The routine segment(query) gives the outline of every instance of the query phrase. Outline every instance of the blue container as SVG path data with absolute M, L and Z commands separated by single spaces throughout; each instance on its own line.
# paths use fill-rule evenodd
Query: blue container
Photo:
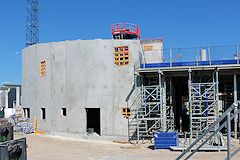
M 176 132 L 155 132 L 154 135 L 154 148 L 157 149 L 169 149 L 171 145 L 172 146 L 177 146 L 178 144 L 178 133 Z

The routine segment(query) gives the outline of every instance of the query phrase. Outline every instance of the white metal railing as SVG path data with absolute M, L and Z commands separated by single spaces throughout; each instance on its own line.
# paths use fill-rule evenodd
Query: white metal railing
M 239 50 L 239 46 L 238 44 L 236 45 L 212 46 L 199 47 L 183 48 L 175 48 L 161 49 L 159 50 L 159 54 L 163 56 L 159 59 L 155 59 L 154 62 L 159 61 L 160 64 L 165 64 L 164 67 L 173 67 L 177 65 L 178 66 L 179 66 L 181 62 L 183 66 L 185 61 L 185 66 L 189 66 L 187 65 L 194 66 L 212 65 L 221 64 L 239 64 L 240 56 Z M 146 62 L 144 54 L 140 54 L 140 59 L 139 57 L 140 63 L 142 68 L 146 67 L 147 64 L 152 62 Z

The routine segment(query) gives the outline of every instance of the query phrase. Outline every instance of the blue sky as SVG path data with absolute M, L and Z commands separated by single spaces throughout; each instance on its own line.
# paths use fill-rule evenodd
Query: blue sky
M 213 45 L 227 45 L 240 43 L 240 1 L 236 0 L 169 0 L 122 0 L 118 1 L 110 0 L 40 0 L 40 42 L 60 41 L 64 40 L 75 39 L 111 38 L 110 25 L 117 22 L 129 22 L 139 24 L 142 38 L 155 38 L 164 37 L 164 45 L 166 48 L 173 47 L 189 47 Z M 0 69 L 0 84 L 6 82 L 21 83 L 21 51 L 25 44 L 25 0 L 0 0 Z

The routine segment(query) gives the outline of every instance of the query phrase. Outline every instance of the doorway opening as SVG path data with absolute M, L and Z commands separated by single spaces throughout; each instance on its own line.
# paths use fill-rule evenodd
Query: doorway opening
M 189 115 L 188 111 L 187 104 L 189 100 L 188 89 L 188 77 L 174 77 L 173 79 L 172 77 L 173 83 L 173 103 L 175 115 L 176 129 L 180 132 L 189 132 L 190 127 L 189 129 L 190 122 Z
M 86 108 L 87 122 L 87 126 L 86 124 L 87 131 L 88 133 L 93 132 L 97 133 L 97 134 L 101 135 L 100 132 L 100 108 Z

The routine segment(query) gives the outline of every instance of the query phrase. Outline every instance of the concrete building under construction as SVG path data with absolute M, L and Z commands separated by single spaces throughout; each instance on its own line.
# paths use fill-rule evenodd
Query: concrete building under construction
M 115 24 L 112 28 L 113 39 L 80 40 L 48 43 L 32 45 L 24 49 L 22 57 L 23 65 L 22 80 L 23 108 L 29 108 L 31 118 L 37 117 L 37 128 L 53 135 L 84 136 L 90 129 L 102 136 L 128 137 L 130 141 L 152 138 L 155 131 L 178 131 L 182 133 L 189 133 L 189 138 L 194 139 L 200 135 L 221 116 L 221 114 L 240 98 L 239 93 L 239 73 L 240 67 L 238 45 L 191 48 L 163 49 L 163 41 L 159 39 L 152 39 L 140 40 L 139 26 L 126 24 Z M 235 118 L 233 125 L 237 134 L 237 118 Z

